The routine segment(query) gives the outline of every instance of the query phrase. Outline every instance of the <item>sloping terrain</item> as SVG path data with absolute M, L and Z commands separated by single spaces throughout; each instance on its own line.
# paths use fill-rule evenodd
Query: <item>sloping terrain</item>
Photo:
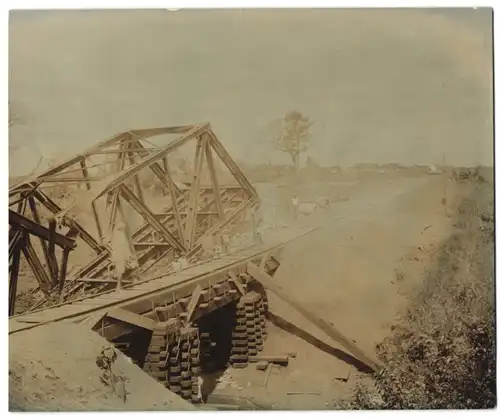
M 11 411 L 101 411 L 176 410 L 191 410 L 196 409 L 192 405 L 166 389 L 119 352 L 113 367 L 114 374 L 125 378 L 125 386 L 116 385 L 116 391 L 99 380 L 103 372 L 98 368 L 96 361 L 102 350 L 110 346 L 108 342 L 96 333 L 79 325 L 70 323 L 56 323 L 9 336 L 9 403 Z

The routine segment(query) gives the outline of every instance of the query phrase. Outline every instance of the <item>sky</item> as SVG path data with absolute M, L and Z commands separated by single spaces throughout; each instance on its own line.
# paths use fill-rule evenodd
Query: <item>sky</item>
M 141 128 L 208 122 L 234 158 L 251 163 L 288 162 L 287 156 L 272 147 L 273 123 L 294 109 L 313 119 L 311 146 L 307 155 L 322 165 L 350 165 L 360 162 L 419 164 L 447 163 L 457 165 L 493 164 L 492 9 L 435 9 L 345 10 L 245 10 L 219 11 L 183 10 L 171 12 L 165 10 L 93 11 L 14 11 L 10 13 L 9 36 L 9 98 L 23 114 L 24 124 L 11 128 L 10 141 L 23 147 L 11 157 L 10 175 L 21 175 L 33 169 L 42 153 L 48 159 L 71 156 L 118 132 Z

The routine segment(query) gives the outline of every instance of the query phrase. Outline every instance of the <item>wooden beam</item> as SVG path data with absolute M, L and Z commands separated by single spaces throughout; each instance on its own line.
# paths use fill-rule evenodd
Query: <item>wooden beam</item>
M 187 324 L 191 321 L 192 317 L 200 299 L 202 291 L 202 289 L 198 284 L 194 290 L 193 292 L 186 311 L 186 316 L 185 323 Z
M 127 201 L 151 226 L 154 229 L 170 244 L 175 248 L 179 250 L 184 251 L 185 249 L 183 245 L 165 228 L 163 224 L 159 222 L 151 211 L 123 184 L 120 189 L 120 193 Z
M 232 275 L 230 280 L 229 281 L 233 283 L 242 296 L 246 294 L 246 290 L 243 286 L 243 285 L 239 280 L 236 275 Z
M 212 153 L 211 148 L 211 137 L 207 135 L 207 142 L 205 146 L 206 157 L 207 161 L 207 166 L 209 170 L 211 178 L 214 193 L 215 197 L 215 201 L 218 214 L 220 220 L 224 220 L 224 210 L 223 210 L 221 198 L 219 186 Z
M 203 159 L 204 149 L 206 145 L 206 140 L 202 137 L 198 139 L 196 148 L 193 178 L 189 199 L 188 210 L 188 215 L 185 228 L 185 235 L 186 247 L 189 251 L 193 245 L 195 234 L 195 224 L 199 193 L 200 180 L 203 166 Z
M 380 367 L 377 363 L 368 356 L 351 340 L 346 337 L 332 324 L 320 318 L 306 309 L 296 300 L 292 297 L 264 271 L 251 262 L 247 264 L 247 271 L 254 279 L 258 281 L 266 288 L 271 291 L 287 303 L 308 320 L 333 339 L 341 344 L 356 357 L 376 372 Z
M 106 313 L 106 316 L 138 327 L 152 331 L 154 329 L 155 321 L 143 316 L 121 308 L 116 308 Z

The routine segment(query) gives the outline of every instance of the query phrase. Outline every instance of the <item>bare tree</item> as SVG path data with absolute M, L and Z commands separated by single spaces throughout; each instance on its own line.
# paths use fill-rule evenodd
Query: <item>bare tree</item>
M 276 145 L 279 150 L 286 153 L 291 157 L 295 173 L 298 172 L 300 161 L 299 162 L 300 154 L 309 149 L 311 134 L 310 129 L 313 123 L 310 118 L 295 110 L 287 113 L 281 122 L 281 129 L 276 139 Z

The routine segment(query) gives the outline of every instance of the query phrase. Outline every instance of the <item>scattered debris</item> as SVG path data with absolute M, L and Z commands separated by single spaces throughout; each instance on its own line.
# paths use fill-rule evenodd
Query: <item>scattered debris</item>
M 288 392 L 285 394 L 290 395 L 319 395 L 322 393 L 316 392 Z
M 249 362 L 267 361 L 269 363 L 273 364 L 277 364 L 285 366 L 288 365 L 289 359 L 288 355 L 268 356 L 256 355 L 258 356 L 249 356 Z
M 264 371 L 268 368 L 269 362 L 265 361 L 260 361 L 256 363 L 256 369 L 259 370 Z

